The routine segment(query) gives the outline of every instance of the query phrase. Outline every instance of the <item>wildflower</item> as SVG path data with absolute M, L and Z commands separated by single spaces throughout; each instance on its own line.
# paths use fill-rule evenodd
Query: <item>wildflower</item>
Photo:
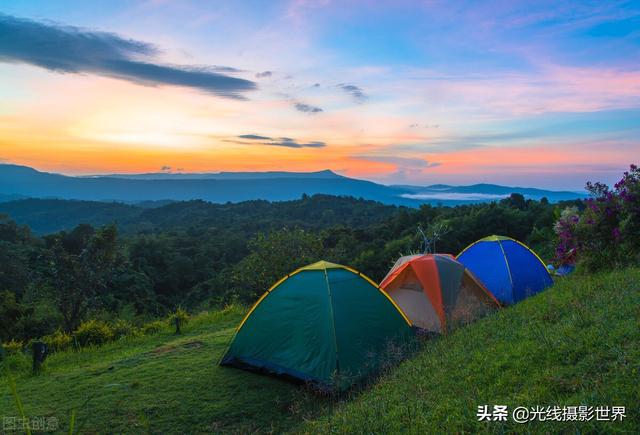
M 615 227 L 612 231 L 612 235 L 615 240 L 618 241 L 621 239 L 621 235 L 620 231 L 618 227 Z

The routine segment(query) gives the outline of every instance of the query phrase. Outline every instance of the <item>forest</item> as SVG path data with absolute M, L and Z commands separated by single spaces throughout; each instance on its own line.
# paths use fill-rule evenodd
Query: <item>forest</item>
M 527 200 L 518 193 L 498 202 L 454 207 L 424 205 L 418 209 L 385 205 L 361 199 L 323 195 L 303 196 L 300 200 L 282 202 L 252 201 L 234 204 L 217 205 L 201 201 L 177 202 L 131 214 L 126 221 L 96 225 L 91 219 L 68 230 L 36 236 L 27 225 L 19 225 L 6 215 L 0 218 L 0 302 L 1 339 L 24 341 L 60 330 L 70 332 L 88 319 L 111 321 L 122 319 L 135 324 L 163 316 L 179 307 L 191 312 L 221 307 L 231 303 L 250 304 L 282 276 L 303 265 L 322 259 L 352 266 L 378 282 L 399 256 L 426 250 L 455 254 L 477 239 L 495 233 L 512 237 L 529 244 L 548 262 L 553 260 L 556 235 L 553 226 L 564 209 L 584 209 L 582 200 L 551 204 L 544 197 L 541 201 Z M 59 201 L 45 202 L 53 217 L 56 209 L 72 208 L 78 214 L 97 203 Z M 108 208 L 123 209 L 121 204 L 99 203 L 103 215 L 116 216 Z M 435 246 L 424 247 L 424 235 L 436 239 Z

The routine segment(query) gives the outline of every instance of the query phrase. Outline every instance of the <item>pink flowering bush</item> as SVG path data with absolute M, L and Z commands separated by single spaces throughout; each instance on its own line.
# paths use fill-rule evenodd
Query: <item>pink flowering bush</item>
M 578 250 L 579 243 L 577 235 L 577 228 L 580 221 L 580 215 L 577 207 L 567 207 L 562 212 L 554 226 L 554 231 L 557 236 L 557 240 L 555 256 L 555 260 L 559 265 L 575 263 L 576 254 Z
M 586 188 L 592 196 L 586 200 L 586 208 L 580 216 L 575 209 L 566 209 L 556 223 L 555 229 L 558 239 L 556 250 L 556 260 L 560 263 L 572 262 L 575 258 L 586 270 L 595 270 L 616 267 L 640 262 L 640 169 L 635 165 L 631 165 L 629 171 L 625 172 L 621 180 L 614 185 L 613 189 L 602 183 L 587 183 Z

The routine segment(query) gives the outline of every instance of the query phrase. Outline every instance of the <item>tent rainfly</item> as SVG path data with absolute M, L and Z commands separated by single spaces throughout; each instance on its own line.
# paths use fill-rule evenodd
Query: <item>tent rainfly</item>
M 259 299 L 239 325 L 232 341 L 220 363 L 224 365 L 284 376 L 313 384 L 327 391 L 341 391 L 365 379 L 379 368 L 380 364 L 384 362 L 390 348 L 407 343 L 413 335 L 411 323 L 388 295 L 364 275 L 346 266 L 321 261 L 297 270 L 281 279 Z
M 402 256 L 395 264 L 380 285 L 404 312 L 415 326 L 429 332 L 446 333 L 457 325 L 468 323 L 499 308 L 500 304 L 467 269 L 450 255 L 436 254 Z
M 504 305 L 508 305 L 516 303 L 539 292 L 552 285 L 553 281 L 544 263 L 535 252 L 521 242 L 508 237 L 492 235 L 479 240 L 466 248 L 457 256 L 458 260 L 471 270 L 492 294 Z

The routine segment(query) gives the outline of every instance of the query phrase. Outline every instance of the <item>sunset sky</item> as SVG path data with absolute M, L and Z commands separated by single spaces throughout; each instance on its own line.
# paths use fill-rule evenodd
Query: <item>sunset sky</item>
M 389 184 L 468 184 L 482 182 L 577 190 L 588 180 L 615 181 L 631 162 L 640 163 L 640 1 L 498 1 L 193 1 L 179 0 L 116 1 L 0 1 L 0 162 L 27 165 L 41 170 L 71 174 L 172 171 L 177 172 L 289 170 L 294 171 L 333 170 L 341 174 Z

